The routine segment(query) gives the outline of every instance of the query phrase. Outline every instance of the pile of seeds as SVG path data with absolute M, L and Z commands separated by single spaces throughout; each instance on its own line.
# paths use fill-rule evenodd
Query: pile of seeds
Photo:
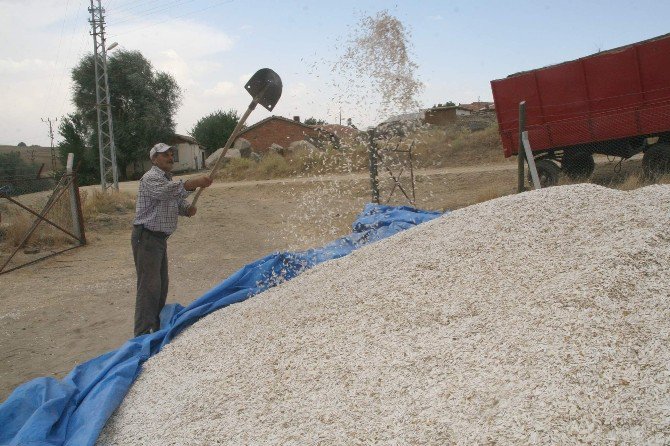
M 99 439 L 99 445 L 230 444 L 298 445 L 309 444 L 670 444 L 670 186 L 651 186 L 626 193 L 584 183 L 505 197 L 465 208 L 317 267 L 296 278 L 247 301 L 218 311 L 196 323 L 150 360 Z

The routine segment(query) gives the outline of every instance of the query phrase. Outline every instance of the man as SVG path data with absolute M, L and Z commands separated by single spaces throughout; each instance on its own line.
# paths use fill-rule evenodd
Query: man
M 159 315 L 165 304 L 168 291 L 167 239 L 176 229 L 178 215 L 190 217 L 196 214 L 196 208 L 189 205 L 185 198 L 198 187 L 208 187 L 213 181 L 207 176 L 200 176 L 184 181 L 172 181 L 172 171 L 174 164 L 174 148 L 164 143 L 158 143 L 150 151 L 150 158 L 153 165 L 143 176 L 140 181 L 136 206 L 136 213 L 131 241 L 137 276 L 137 289 L 134 328 L 135 337 L 141 335 L 157 331 L 160 327 Z

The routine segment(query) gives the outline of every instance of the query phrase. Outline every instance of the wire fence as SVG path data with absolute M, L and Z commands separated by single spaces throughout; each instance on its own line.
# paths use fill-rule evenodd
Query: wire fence
M 547 116 L 530 113 L 526 119 L 524 106 L 519 109 L 519 124 L 522 132 L 505 131 L 501 134 L 506 151 L 522 152 L 523 138 L 519 136 L 526 132 L 526 144 L 530 147 L 539 178 L 542 187 L 581 182 L 594 182 L 612 186 L 651 183 L 665 180 L 670 172 L 670 105 L 666 102 L 641 109 L 632 107 L 610 110 L 606 113 L 583 113 L 564 119 L 552 121 Z M 532 186 L 531 175 L 527 173 L 525 189 Z M 522 154 L 528 160 L 528 155 Z
M 79 193 L 75 174 L 57 173 L 43 178 L 39 166 L 10 164 L 0 165 L 2 175 L 0 179 L 0 274 L 7 273 L 21 267 L 85 244 L 85 240 Z

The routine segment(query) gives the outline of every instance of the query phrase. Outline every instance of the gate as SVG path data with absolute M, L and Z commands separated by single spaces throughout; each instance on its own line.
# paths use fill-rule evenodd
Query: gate
M 67 172 L 58 179 L 40 177 L 39 172 L 36 176 L 26 175 L 15 175 L 10 177 L 0 178 L 0 275 L 62 253 L 86 244 L 80 195 L 76 179 L 76 173 L 72 171 L 72 154 L 69 155 Z

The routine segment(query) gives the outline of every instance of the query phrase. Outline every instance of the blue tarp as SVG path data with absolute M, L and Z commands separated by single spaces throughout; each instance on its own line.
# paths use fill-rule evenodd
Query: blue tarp
M 120 404 L 140 371 L 142 363 L 158 352 L 180 332 L 204 316 L 223 307 L 242 301 L 300 273 L 324 261 L 341 257 L 362 246 L 382 239 L 439 216 L 439 212 L 423 211 L 408 207 L 395 207 L 367 204 L 352 226 L 353 232 L 320 248 L 294 253 L 275 253 L 245 266 L 186 307 L 176 304 L 166 306 L 161 314 L 161 331 L 129 340 L 119 349 L 102 355 L 76 367 L 62 380 L 51 378 L 38 378 L 19 386 L 0 407 L 0 445 L 93 445 L 109 417 Z

